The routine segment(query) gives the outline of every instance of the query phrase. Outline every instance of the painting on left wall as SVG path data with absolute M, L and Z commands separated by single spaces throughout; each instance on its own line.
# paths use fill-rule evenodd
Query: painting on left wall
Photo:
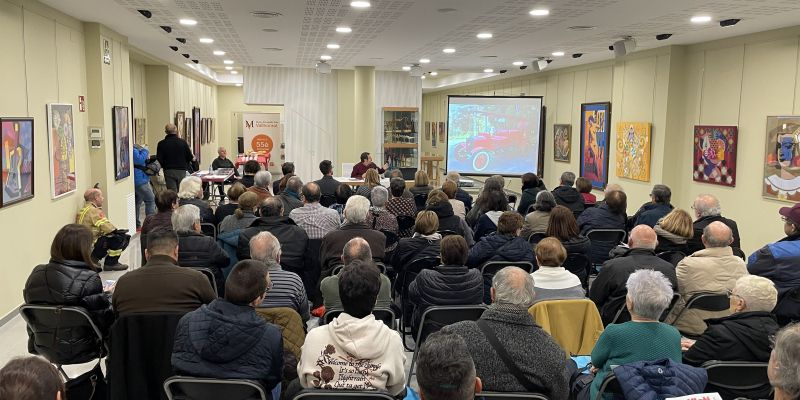
M 48 135 L 52 197 L 57 198 L 76 191 L 76 172 L 75 143 L 72 104 L 49 103 L 46 107 L 48 122 Z
M 0 187 L 2 187 L 2 196 L 0 196 L 0 207 L 6 206 L 35 197 L 34 196 L 33 127 L 34 119 L 26 118 L 0 118 L 0 172 Z
M 128 112 L 128 108 L 123 106 L 114 106 L 112 113 L 113 118 L 114 150 L 115 172 L 115 180 L 120 180 L 129 177 L 131 172 L 130 155 L 130 134 Z

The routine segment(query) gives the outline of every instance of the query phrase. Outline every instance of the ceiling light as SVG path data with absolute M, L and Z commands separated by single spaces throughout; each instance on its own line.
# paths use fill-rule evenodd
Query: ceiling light
M 443 48 L 443 52 L 449 54 L 455 53 L 457 51 L 453 48 L 445 48 L 444 50 Z
M 213 51 L 213 54 L 217 56 L 222 56 L 226 54 L 226 52 L 220 50 L 217 50 Z
M 695 16 L 691 18 L 691 22 L 700 24 L 701 23 L 706 23 L 711 21 L 711 17 L 706 15 L 702 15 L 698 16 Z
M 482 33 L 478 33 L 476 36 L 480 39 L 489 39 L 493 37 L 493 33 L 483 32 Z
M 517 66 L 521 66 L 525 64 L 523 61 L 516 61 L 512 63 L 512 65 Z
M 409 71 L 411 70 L 411 66 L 403 66 L 402 69 L 404 71 Z
M 321 54 L 320 59 L 324 61 L 330 60 L 333 58 L 329 55 L 322 55 Z
M 207 38 L 203 37 L 205 38 L 200 38 L 199 41 L 201 43 L 209 44 L 214 42 L 214 40 L 210 38 Z
M 351 1 L 350 3 L 351 7 L 358 8 L 369 8 L 371 5 L 369 1 Z
M 235 70 L 233 70 L 229 73 L 236 75 L 240 73 L 239 72 Z
M 327 44 L 327 48 L 330 49 L 339 49 L 340 47 L 340 45 L 339 44 L 335 44 L 331 43 L 332 44 Z
M 565 53 L 562 51 L 555 51 L 557 52 L 553 52 L 552 55 L 555 56 L 559 57 L 564 56 Z
M 334 29 L 339 33 L 351 33 L 352 31 L 353 30 L 349 27 L 345 26 L 341 26 Z
M 487 68 L 483 70 L 483 72 L 488 73 L 493 73 L 494 71 L 494 70 L 490 68 Z
M 546 16 L 550 14 L 550 11 L 546 9 L 534 9 L 529 12 L 529 14 L 533 16 Z
M 184 19 L 180 19 L 179 22 L 181 25 L 192 26 L 196 25 L 197 23 L 197 21 L 193 19 L 190 19 L 186 18 Z
M 429 75 L 433 76 L 437 76 L 438 74 L 438 72 L 434 71 L 429 73 L 431 74 Z
M 229 71 L 234 69 L 233 68 L 232 66 L 231 66 L 225 66 L 225 69 Z
M 234 61 L 232 60 L 224 60 L 223 63 L 227 65 L 235 64 L 234 63 Z
M 242 85 L 242 83 L 236 83 L 235 86 L 237 87 L 241 87 Z
M 422 75 L 424 76 L 421 76 L 421 79 L 424 79 L 422 80 L 426 79 L 426 76 Z
M 188 41 L 184 38 L 176 38 L 177 41 L 184 44 Z
M 430 59 L 425 58 L 421 58 L 419 61 L 419 62 L 424 64 L 429 63 L 430 63 Z

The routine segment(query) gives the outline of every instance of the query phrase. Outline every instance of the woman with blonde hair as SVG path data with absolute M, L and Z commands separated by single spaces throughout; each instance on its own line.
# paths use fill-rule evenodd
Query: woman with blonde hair
M 687 241 L 693 237 L 693 222 L 689 213 L 682 209 L 675 208 L 665 216 L 661 218 L 654 228 L 657 235 L 658 244 L 654 252 L 658 253 L 668 251 L 679 251 L 685 255 L 689 255 Z
M 225 217 L 219 225 L 219 232 L 222 233 L 235 230 L 243 229 L 249 227 L 252 222 L 258 218 L 254 213 L 255 211 L 260 205 L 258 201 L 258 195 L 251 192 L 243 192 L 238 198 L 238 206 L 234 213 Z
M 371 196 L 372 189 L 377 186 L 381 186 L 380 180 L 380 176 L 377 170 L 373 168 L 367 170 L 364 177 L 364 185 L 358 187 L 358 188 L 354 194 L 363 196 L 369 199 Z
M 414 186 L 408 190 L 415 196 L 422 194 L 428 194 L 433 188 L 429 183 L 429 178 L 427 173 L 423 170 L 419 170 L 415 173 Z

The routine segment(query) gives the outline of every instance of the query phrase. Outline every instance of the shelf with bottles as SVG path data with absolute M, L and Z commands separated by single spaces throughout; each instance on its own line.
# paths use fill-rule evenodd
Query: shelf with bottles
M 390 169 L 412 167 L 417 167 L 418 161 L 417 149 L 398 149 L 390 150 L 388 148 L 384 155 L 384 161 L 389 165 Z
M 390 164 L 391 168 L 410 167 L 418 167 L 419 159 L 419 148 L 420 144 L 419 135 L 419 109 L 414 107 L 383 107 L 383 135 L 384 161 Z

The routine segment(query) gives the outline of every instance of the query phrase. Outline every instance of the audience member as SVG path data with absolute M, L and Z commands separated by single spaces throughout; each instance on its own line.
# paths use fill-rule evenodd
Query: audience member
M 362 237 L 368 242 L 374 258 L 383 260 L 385 256 L 385 235 L 377 230 L 370 229 L 366 223 L 367 214 L 369 213 L 369 200 L 362 196 L 354 195 L 348 199 L 344 211 L 345 221 L 343 225 L 337 229 L 326 234 L 323 238 L 320 253 L 320 259 L 322 267 L 322 276 L 329 276 L 333 266 L 340 258 L 344 245 L 351 239 L 355 237 Z
M 218 205 L 215 211 L 215 218 L 218 223 L 221 223 L 226 217 L 234 214 L 238 207 L 238 200 L 241 195 L 247 191 L 247 188 L 239 182 L 235 182 L 228 188 L 227 195 L 228 202 L 221 204 L 222 202 Z M 222 186 L 220 186 L 220 190 L 222 190 Z
M 457 191 L 457 187 L 455 183 L 446 180 L 442 186 L 442 191 L 448 198 L 448 200 L 451 205 L 453 209 L 454 214 L 462 219 L 466 219 L 466 209 L 463 202 L 454 198 Z
M 315 181 L 302 186 L 302 200 L 304 204 L 302 207 L 296 208 L 289 213 L 289 217 L 299 226 L 305 230 L 310 239 L 321 239 L 328 233 L 338 228 L 340 224 L 340 219 L 338 213 L 334 210 L 324 207 L 320 204 L 321 194 L 321 189 Z
M 443 237 L 437 232 L 439 225 L 437 215 L 432 211 L 421 211 L 417 216 L 414 227 L 414 233 L 412 237 L 401 239 L 392 255 L 391 264 L 398 274 L 404 270 L 405 266 L 417 259 L 425 257 L 438 257 L 440 252 L 440 244 Z
M 254 193 L 250 192 L 245 192 L 238 197 L 237 208 L 233 214 L 225 217 L 219 224 L 219 233 L 221 234 L 227 232 L 244 229 L 248 227 L 258 218 L 255 214 L 255 210 L 258 208 L 259 204 L 258 196 Z
M 122 275 L 117 282 L 112 297 L 112 307 L 118 315 L 123 316 L 135 313 L 186 312 L 192 311 L 204 304 L 208 304 L 217 297 L 207 277 L 200 272 L 189 268 L 178 267 L 178 237 L 173 231 L 157 230 L 149 233 L 145 257 L 147 261 L 142 267 Z
M 383 163 L 383 168 L 378 167 L 373 161 L 371 154 L 367 152 L 363 152 L 360 156 L 360 162 L 354 165 L 350 177 L 353 178 L 358 178 L 365 179 L 366 177 L 365 175 L 369 169 L 375 169 L 378 174 L 383 174 L 388 167 L 389 167 L 387 163 Z
M 283 270 L 280 265 L 281 253 L 281 245 L 278 239 L 269 232 L 260 232 L 250 240 L 250 253 L 251 259 L 263 262 L 266 266 L 270 276 L 271 284 L 269 290 L 255 307 L 275 308 L 280 307 L 289 307 L 298 312 L 304 322 L 310 318 L 308 299 L 301 279 L 296 273 Z
M 417 214 L 416 205 L 412 195 L 407 197 L 403 194 L 408 191 L 405 187 L 405 181 L 401 178 L 392 178 L 390 181 L 390 190 L 391 196 L 386 205 L 386 209 L 391 213 L 397 217 L 401 217 L 401 216 L 414 218 Z M 409 237 L 412 233 L 412 228 L 400 230 L 400 237 Z
M 318 180 L 313 182 L 319 186 L 320 196 L 335 196 L 336 191 L 340 184 L 338 181 L 333 178 L 333 166 L 331 160 L 323 160 L 319 165 L 319 169 L 323 176 Z
M 261 170 L 262 166 L 258 161 L 254 160 L 249 160 L 244 164 L 243 169 L 243 175 L 240 181 L 246 188 L 251 188 L 254 184 L 254 180 L 255 174 Z
M 474 227 L 474 238 L 477 242 L 484 236 L 489 234 L 497 230 L 497 225 L 499 217 L 508 210 L 508 201 L 506 195 L 500 191 L 493 191 L 486 194 L 485 199 L 481 206 L 484 212 L 478 219 Z
M 62 400 L 66 399 L 65 385 L 60 374 L 54 365 L 42 358 L 32 356 L 15 358 L 8 362 L 0 371 L 0 398 L 6 400 Z
M 457 187 L 457 190 L 455 195 L 455 199 L 462 201 L 464 203 L 466 211 L 469 212 L 472 207 L 472 196 L 460 187 L 460 173 L 453 171 L 447 173 L 445 180 L 455 183 Z
M 229 184 L 234 183 L 239 175 L 239 173 L 234 164 L 231 160 L 227 158 L 227 151 L 224 147 L 220 146 L 217 151 L 219 156 L 212 161 L 211 166 L 213 170 L 224 169 L 233 169 L 234 176 L 224 181 L 225 184 Z M 220 203 L 224 202 L 225 198 L 225 194 L 224 190 L 223 185 L 218 185 L 218 189 L 220 198 Z M 219 220 L 223 219 L 218 217 L 217 219 Z
M 344 222 L 344 211 L 345 205 L 347 201 L 353 194 L 351 187 L 345 183 L 341 183 L 337 188 L 335 194 L 335 203 L 328 207 L 334 210 L 339 214 L 341 222 Z
M 569 394 L 569 374 L 567 370 L 565 353 L 548 333 L 543 330 L 528 313 L 528 308 L 535 302 L 534 279 L 525 271 L 516 267 L 506 267 L 498 272 L 492 279 L 491 295 L 492 303 L 478 321 L 462 321 L 443 328 L 442 332 L 455 333 L 463 338 L 475 363 L 478 375 L 482 377 L 483 387 L 486 391 L 515 392 L 539 392 L 551 399 L 566 400 Z M 499 350 L 487 337 L 492 336 L 501 347 L 511 360 L 506 360 L 498 354 Z M 525 382 L 520 382 L 510 368 L 515 368 L 525 378 Z M 507 363 L 514 363 L 512 367 Z
M 540 190 L 537 195 L 535 201 L 532 205 L 532 211 L 527 213 L 528 214 L 522 213 L 525 217 L 525 221 L 523 225 L 523 236 L 528 236 L 533 233 L 543 233 L 547 231 L 550 217 L 551 210 L 557 206 L 555 198 L 552 193 L 545 190 Z
M 345 267 L 357 263 L 371 265 L 377 269 L 372 260 L 372 254 L 368 244 L 363 238 L 355 237 L 347 242 L 344 246 L 341 261 Z M 325 308 L 327 310 L 342 310 L 342 305 L 339 290 L 339 273 L 323 278 L 320 284 L 320 290 L 322 294 Z M 375 307 L 376 308 L 388 308 L 391 303 L 391 282 L 386 275 L 380 274 L 381 284 Z
M 428 194 L 433 188 L 429 183 L 429 179 L 428 175 L 425 171 L 421 169 L 415 172 L 414 186 L 409 189 L 411 193 L 415 196 Z
M 173 230 L 177 233 L 179 242 L 178 263 L 181 267 L 207 268 L 213 272 L 217 289 L 220 295 L 224 295 L 224 276 L 221 270 L 229 265 L 229 257 L 217 244 L 213 237 L 205 236 L 200 229 L 200 213 L 196 206 L 189 204 L 181 206 L 173 212 L 172 219 Z
M 165 138 L 158 142 L 156 152 L 157 159 L 162 168 L 167 188 L 177 192 L 180 183 L 186 176 L 194 157 L 187 143 L 176 134 L 178 134 L 176 125 L 169 123 L 164 128 L 166 134 Z
M 414 196 L 406 187 L 406 181 L 402 173 L 399 169 L 395 169 L 390 173 L 389 178 L 390 182 L 395 179 L 398 179 L 402 181 L 402 186 L 403 190 L 401 195 L 398 195 L 398 197 L 402 196 L 403 198 L 407 198 L 413 200 Z M 390 194 L 394 195 L 392 191 L 390 190 Z
M 430 335 L 420 347 L 418 352 L 417 375 L 417 380 L 420 390 L 420 400 L 472 400 L 482 389 L 481 379 L 476 376 L 476 369 L 465 340 L 456 334 L 439 331 Z
M 292 176 L 286 181 L 286 185 L 276 197 L 283 203 L 284 215 L 289 216 L 291 212 L 295 209 L 303 207 L 304 203 L 301 199 L 301 192 L 303 185 L 302 180 L 296 176 Z
M 592 189 L 592 185 L 591 181 L 583 177 L 578 177 L 575 184 L 576 188 L 581 195 L 585 206 L 592 206 L 596 204 L 597 200 L 595 195 L 591 193 Z
M 580 228 L 581 234 L 586 235 L 590 230 L 601 229 L 614 229 L 625 230 L 626 226 L 626 217 L 627 197 L 625 193 L 620 191 L 615 191 L 607 193 L 603 202 L 594 207 L 591 207 L 585 211 L 577 218 L 577 222 Z
M 374 265 L 358 263 L 344 267 L 339 276 L 339 291 L 344 312 L 327 324 L 309 331 L 302 347 L 302 353 L 297 369 L 301 385 L 306 388 L 327 389 L 346 388 L 354 390 L 368 390 L 385 389 L 395 396 L 403 392 L 405 384 L 405 355 L 400 335 L 382 322 L 375 319 L 372 313 L 381 285 L 380 273 Z
M 503 188 L 504 183 L 502 179 L 498 179 L 493 176 L 488 178 L 484 181 L 482 190 L 475 201 L 474 206 L 467 213 L 466 223 L 471 227 L 474 227 L 480 217 L 487 211 L 489 199 L 488 194 L 495 192 L 499 192 L 501 196 L 506 197 Z
M 800 324 L 794 324 L 781 329 L 777 334 L 775 340 L 775 344 L 770 357 L 767 374 L 770 382 L 774 389 L 774 400 L 795 400 L 800 399 L 800 366 Z
M 609 325 L 613 320 L 619 309 L 623 307 L 627 289 L 626 284 L 631 274 L 641 269 L 650 269 L 663 274 L 671 283 L 673 290 L 677 290 L 679 283 L 674 266 L 668 262 L 661 259 L 655 255 L 654 250 L 657 244 L 656 234 L 653 229 L 645 225 L 639 225 L 632 230 L 628 241 L 628 250 L 616 257 L 605 262 L 590 288 L 589 297 L 597 306 L 602 318 L 604 325 Z M 630 317 L 627 313 L 623 312 L 616 322 L 623 322 L 628 321 Z
M 371 195 L 372 190 L 374 187 L 381 186 L 380 181 L 380 177 L 377 170 L 373 169 L 366 171 L 364 179 L 364 184 L 358 187 L 355 194 L 360 195 L 369 199 Z
M 581 299 L 585 298 L 585 293 L 582 286 L 582 282 L 578 276 L 567 270 L 562 266 L 567 257 L 567 253 L 565 249 L 557 238 L 549 237 L 540 241 L 536 246 L 534 251 L 537 264 L 539 268 L 531 274 L 535 282 L 536 296 L 536 301 L 563 299 Z
M 607 326 L 595 345 L 591 355 L 592 371 L 596 373 L 591 385 L 589 399 L 597 399 L 597 393 L 606 375 L 616 366 L 638 361 L 651 361 L 668 358 L 677 363 L 681 363 L 680 333 L 672 326 L 659 322 L 659 318 L 670 304 L 673 294 L 670 281 L 660 272 L 647 269 L 641 269 L 627 276 L 625 303 L 631 317 L 631 321 Z
M 216 225 L 216 221 L 213 210 L 212 210 L 207 201 L 203 200 L 203 195 L 202 182 L 200 178 L 195 176 L 188 176 L 181 181 L 178 193 L 179 203 L 180 206 L 187 205 L 195 205 L 199 210 L 202 223 L 208 223 Z
M 520 214 L 510 211 L 506 211 L 499 216 L 496 234 L 485 236 L 470 249 L 467 265 L 472 268 L 478 268 L 487 261 L 527 261 L 533 263 L 535 261 L 532 249 L 527 240 L 519 236 L 522 226 L 522 218 Z
M 522 195 L 521 195 L 519 203 L 516 210 L 525 217 L 529 213 L 529 209 L 537 200 L 538 194 L 546 190 L 543 182 L 536 174 L 528 172 L 522 175 L 521 180 Z
M 692 220 L 690 215 L 684 209 L 675 208 L 657 222 L 653 230 L 657 233 L 658 244 L 655 250 L 658 253 L 668 251 L 679 251 L 685 255 L 688 253 L 687 241 L 691 239 L 693 234 Z
M 560 185 L 552 191 L 558 205 L 562 205 L 568 208 L 572 211 L 576 218 L 584 211 L 584 200 L 580 193 L 573 187 L 576 178 L 574 173 L 568 171 L 563 173 L 560 178 Z
M 783 229 L 786 236 L 777 242 L 766 245 L 749 256 L 747 267 L 749 273 L 767 278 L 774 282 L 780 298 L 792 289 L 800 286 L 800 246 L 800 203 L 790 207 L 783 207 L 778 211 L 784 223 Z
M 272 174 L 268 171 L 263 171 L 259 170 L 261 171 L 256 172 L 253 179 L 253 185 L 248 188 L 248 191 L 254 193 L 258 196 L 260 205 L 267 199 L 273 196 L 270 192 L 270 187 L 272 179 Z
M 707 292 L 724 294 L 733 290 L 736 280 L 747 273 L 746 266 L 743 260 L 734 254 L 730 246 L 732 240 L 732 233 L 729 227 L 722 222 L 716 221 L 708 225 L 704 229 L 701 239 L 705 249 L 696 252 L 682 259 L 675 268 L 678 281 L 678 287 L 681 297 L 676 304 L 667 320 L 684 333 L 694 335 L 700 335 L 706 328 L 705 319 L 730 316 L 730 311 L 715 312 L 696 309 L 686 309 L 681 315 L 680 319 L 675 320 L 676 316 L 681 312 L 690 298 L 697 293 Z
M 651 227 L 655 226 L 658 221 L 669 213 L 674 208 L 671 204 L 671 191 L 668 186 L 661 184 L 655 184 L 650 194 L 651 201 L 642 205 L 632 217 L 630 217 L 628 222 L 630 226 L 647 225 Z
M 741 248 L 739 231 L 735 221 L 721 216 L 722 209 L 718 199 L 714 195 L 708 194 L 700 194 L 694 201 L 692 208 L 694 212 L 696 219 L 693 224 L 693 237 L 688 242 L 688 255 L 704 248 L 701 239 L 705 227 L 711 223 L 717 221 L 721 222 L 728 226 L 732 231 L 733 241 L 730 245 L 736 248 Z
M 106 217 L 102 209 L 104 199 L 102 191 L 96 188 L 89 188 L 84 193 L 84 198 L 85 202 L 83 207 L 78 213 L 76 217 L 76 223 L 88 227 L 92 233 L 92 241 L 93 249 L 91 255 L 93 260 L 98 263 L 103 258 L 103 270 L 112 271 L 127 270 L 128 266 L 118 262 L 119 258 L 129 242 L 130 236 L 126 234 L 124 230 L 118 230 Z
M 396 216 L 387 211 L 385 206 L 388 200 L 388 190 L 382 186 L 376 186 L 372 189 L 371 196 L 371 201 L 372 205 L 366 219 L 366 225 L 372 229 L 378 230 L 389 236 L 394 235 L 393 242 L 390 243 L 386 242 L 385 250 L 388 254 L 395 249 L 397 245 L 397 240 L 399 237 L 399 228 Z
M 157 213 L 146 217 L 142 225 L 140 233 L 145 236 L 151 231 L 159 229 L 172 230 L 171 219 L 172 211 L 178 207 L 178 201 L 177 192 L 168 189 L 163 191 L 156 196 L 156 201 Z M 145 243 L 141 245 L 147 245 Z
M 469 246 L 474 245 L 473 235 L 472 231 L 467 225 L 465 221 L 454 214 L 448 198 L 441 190 L 435 189 L 428 193 L 426 204 L 426 210 L 433 211 L 437 216 L 439 223 L 438 231 L 447 234 L 455 234 L 464 236 Z
M 282 178 L 272 183 L 272 191 L 273 195 L 278 196 L 284 189 L 287 185 L 290 178 L 295 176 L 295 167 L 293 162 L 284 162 L 281 166 Z
M 248 379 L 258 381 L 268 393 L 281 381 L 283 365 L 283 341 L 281 332 L 276 326 L 269 324 L 254 310 L 270 292 L 270 278 L 264 264 L 249 260 L 236 263 L 226 283 L 225 297 L 213 301 L 208 305 L 188 313 L 181 318 L 175 330 L 175 339 L 171 360 L 174 371 L 180 375 L 224 379 Z
M 563 206 L 556 206 L 550 213 L 550 219 L 548 223 L 548 227 L 545 233 L 548 237 L 552 237 L 558 239 L 564 247 L 568 257 L 573 254 L 580 254 L 586 256 L 589 260 L 591 249 L 591 243 L 587 237 L 581 235 L 576 221 L 574 216 L 570 210 Z M 583 281 L 589 277 L 583 276 L 579 276 Z
M 239 260 L 250 259 L 250 240 L 259 233 L 264 231 L 272 233 L 280 241 L 282 254 L 280 264 L 285 270 L 293 272 L 301 276 L 307 270 L 306 266 L 308 243 L 308 236 L 304 229 L 296 225 L 294 221 L 283 213 L 283 205 L 277 197 L 269 197 L 262 205 L 260 209 L 261 217 L 252 222 L 249 228 L 243 230 L 238 237 L 237 256 Z
M 142 221 L 140 217 L 140 209 L 143 202 L 145 206 L 145 217 L 155 213 L 155 197 L 150 182 L 150 178 L 146 172 L 146 164 L 149 157 L 149 149 L 138 144 L 134 144 L 132 152 L 133 154 L 134 180 L 135 207 L 136 223 L 137 228 L 141 227 Z

